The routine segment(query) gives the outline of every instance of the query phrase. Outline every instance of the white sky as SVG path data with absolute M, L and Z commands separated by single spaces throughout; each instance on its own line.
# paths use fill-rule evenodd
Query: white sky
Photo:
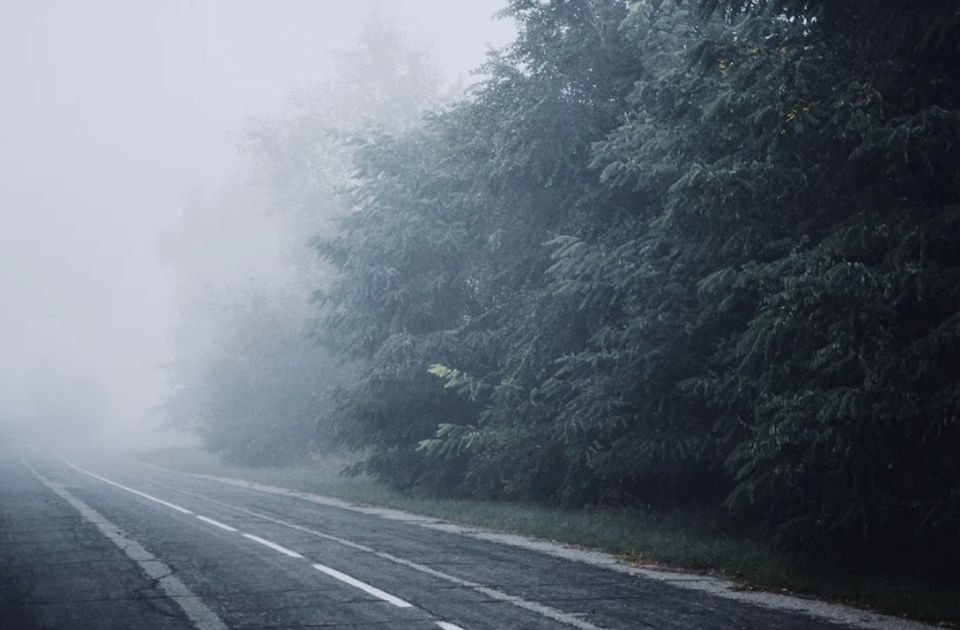
M 170 330 L 175 316 L 172 273 L 158 258 L 158 236 L 178 220 L 187 188 L 213 189 L 235 169 L 234 135 L 249 117 L 280 112 L 292 87 L 314 83 L 330 71 L 329 53 L 350 46 L 367 11 L 367 2 L 317 0 L 0 0 L 0 321 L 0 408 L 15 406 L 26 376 L 41 368 L 100 385 L 116 417 L 135 422 L 157 401 L 164 383 L 159 365 L 169 359 Z M 491 19 L 503 0 L 395 0 L 384 5 L 414 41 L 429 46 L 449 79 L 463 77 L 482 60 L 488 43 L 500 45 L 510 40 L 512 25 Z

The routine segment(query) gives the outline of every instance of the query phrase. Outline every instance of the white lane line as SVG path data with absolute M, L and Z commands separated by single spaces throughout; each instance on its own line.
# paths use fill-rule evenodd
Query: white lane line
M 399 608 L 413 608 L 412 604 L 402 599 L 344 573 L 322 564 L 314 563 L 314 568 L 342 582 L 364 591 Z M 95 478 L 185 513 L 192 514 L 189 510 L 128 487 L 76 466 L 66 460 L 62 460 L 68 465 L 77 470 Z M 303 559 L 303 555 L 273 542 L 250 533 L 240 532 L 242 536 L 292 558 Z M 197 514 L 195 518 L 230 532 L 237 532 L 237 529 L 211 518 Z M 443 630 L 464 630 L 460 626 L 437 620 L 436 624 Z M 350 543 L 350 545 L 359 548 L 364 551 L 377 553 L 370 548 Z M 279 524 L 291 526 L 278 520 Z M 341 543 L 346 542 L 341 539 L 336 539 Z M 318 533 L 311 530 L 305 530 L 311 533 Z M 193 494 L 183 491 L 179 491 L 185 494 Z M 238 509 L 233 506 L 227 506 Z
M 233 527 L 208 517 L 200 515 L 196 515 L 196 518 L 202 521 L 219 528 L 229 532 L 237 532 L 238 530 Z
M 608 553 L 586 549 L 565 548 L 559 544 L 518 535 L 498 533 L 488 530 L 458 526 L 407 512 L 364 506 L 337 499 L 221 476 L 182 472 L 141 461 L 144 466 L 172 475 L 185 475 L 251 491 L 287 497 L 389 520 L 403 522 L 434 531 L 442 531 L 466 537 L 550 556 L 630 576 L 636 579 L 651 580 L 677 588 L 694 592 L 699 596 L 707 595 L 762 609 L 799 614 L 845 626 L 867 630 L 930 630 L 930 625 L 872 612 L 858 608 L 774 593 L 744 590 L 742 585 L 727 579 L 714 577 L 691 579 L 689 574 L 648 566 L 631 565 Z M 188 492 L 151 480 L 151 482 L 225 506 L 232 507 L 207 496 Z M 346 541 L 340 543 L 364 551 L 366 546 Z
M 181 608 L 197 630 L 228 630 L 226 626 L 216 613 L 212 610 L 174 575 L 170 567 L 164 563 L 138 543 L 130 538 L 118 527 L 104 517 L 98 512 L 60 486 L 51 482 L 42 476 L 21 458 L 22 463 L 37 477 L 42 484 L 73 507 L 88 521 L 138 565 L 148 578 L 155 581 L 165 594 Z
M 216 499 L 204 494 L 180 489 L 165 483 L 146 478 L 149 482 L 185 495 L 204 500 L 210 503 L 318 537 L 361 552 L 368 553 L 391 562 L 474 591 L 486 596 L 579 630 L 607 630 L 606 628 L 590 623 L 573 613 L 569 613 L 492 588 L 439 571 L 429 566 L 392 555 L 341 537 L 318 531 L 314 529 Z
M 338 580 L 362 590 L 399 608 L 407 608 L 414 607 L 410 603 L 384 591 L 327 566 L 320 564 L 313 564 L 312 566 L 322 572 Z
M 116 487 L 127 491 L 170 508 L 184 514 L 193 514 L 193 512 L 185 508 L 150 495 L 121 484 L 86 470 L 75 465 L 64 459 L 62 461 L 69 466 L 82 473 Z
M 576 613 L 567 613 L 535 601 L 531 601 L 467 580 L 436 570 L 428 566 L 415 562 L 394 556 L 388 553 L 375 551 L 374 555 L 398 564 L 478 592 L 492 599 L 504 602 L 560 623 L 582 630 L 607 630 L 578 617 Z
M 247 538 L 267 547 L 293 558 L 302 559 L 302 555 L 275 543 L 252 534 L 246 533 L 241 534 L 246 538 Z

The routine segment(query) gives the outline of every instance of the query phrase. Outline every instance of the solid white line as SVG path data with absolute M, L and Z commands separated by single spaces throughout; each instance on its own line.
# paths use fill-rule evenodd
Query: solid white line
M 46 487 L 73 507 L 88 521 L 138 565 L 148 578 L 155 581 L 165 594 L 180 607 L 198 630 L 228 630 L 226 626 L 215 612 L 193 593 L 175 576 L 169 567 L 137 542 L 129 538 L 121 529 L 62 487 L 51 482 L 35 471 L 26 461 L 21 458 L 22 462 L 39 480 Z
M 295 530 L 300 531 L 337 544 L 373 555 L 391 562 L 463 587 L 471 589 L 488 597 L 517 607 L 579 630 L 607 630 L 576 616 L 534 601 L 530 601 L 489 587 L 442 572 L 425 565 L 398 557 L 352 541 L 262 513 L 219 500 L 204 494 L 183 490 L 167 484 L 149 479 L 151 483 L 230 509 Z M 290 491 L 286 496 L 298 496 Z M 323 565 L 313 565 L 318 569 Z M 242 485 L 239 482 L 231 485 Z M 279 491 L 273 494 L 284 494 Z M 222 479 L 212 478 L 222 482 Z
M 243 533 L 242 535 L 247 538 L 272 549 L 293 558 L 302 559 L 302 555 L 296 552 L 274 543 L 270 541 L 254 535 L 253 534 Z
M 139 462 L 145 466 L 173 475 L 184 475 L 263 493 L 295 498 L 317 504 L 394 521 L 401 521 L 418 527 L 445 532 L 576 562 L 641 579 L 649 579 L 678 588 L 718 597 L 743 604 L 770 610 L 801 614 L 841 625 L 867 630 L 935 630 L 932 625 L 871 612 L 864 609 L 774 593 L 744 590 L 741 585 L 728 579 L 698 576 L 692 580 L 690 574 L 649 566 L 628 564 L 612 554 L 593 550 L 568 548 L 559 544 L 517 535 L 500 533 L 473 527 L 464 527 L 408 512 L 366 506 L 335 498 L 286 489 L 229 477 L 183 472 L 145 462 Z M 158 481 L 148 480 L 158 485 L 266 520 L 337 542 L 342 545 L 370 553 L 380 553 L 370 547 L 232 505 L 203 494 L 187 491 Z
M 185 508 L 150 495 L 121 484 L 86 470 L 75 465 L 64 459 L 64 463 L 78 471 L 99 480 L 147 499 L 185 514 L 193 514 L 193 512 Z
M 196 515 L 196 518 L 200 520 L 229 532 L 236 532 L 239 531 L 235 528 L 210 518 L 200 515 Z
M 463 628 L 457 625 L 444 621 L 437 621 L 436 624 L 438 626 L 443 630 L 464 630 Z
M 413 607 L 410 603 L 397 597 L 334 569 L 321 564 L 312 564 L 313 567 L 334 578 L 364 591 L 397 607 L 404 608 Z

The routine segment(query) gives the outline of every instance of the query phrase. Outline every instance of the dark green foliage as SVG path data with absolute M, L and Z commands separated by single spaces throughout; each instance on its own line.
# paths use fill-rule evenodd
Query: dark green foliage
M 357 210 L 342 222 L 336 238 L 317 242 L 318 249 L 340 272 L 339 279 L 317 297 L 325 306 L 325 340 L 363 365 L 360 385 L 341 393 L 337 427 L 341 441 L 356 449 L 372 449 L 366 468 L 400 486 L 424 481 L 426 460 L 415 451 L 419 441 L 436 431 L 437 424 L 459 418 L 466 401 L 435 386 L 426 369 L 432 362 L 461 360 L 465 353 L 455 335 L 477 305 L 467 270 L 460 264 L 472 247 L 455 174 L 450 174 L 436 131 L 414 131 L 397 140 L 384 135 L 359 150 L 357 160 L 362 185 L 356 193 Z
M 604 229 L 599 216 L 623 211 L 617 193 L 604 189 L 589 166 L 590 143 L 614 128 L 631 89 L 635 60 L 624 45 L 619 25 L 626 13 L 626 3 L 514 3 L 509 11 L 521 21 L 523 32 L 511 49 L 492 57 L 486 68 L 492 77 L 475 90 L 473 99 L 431 119 L 426 128 L 394 140 L 377 141 L 361 153 L 357 212 L 343 223 L 341 237 L 320 247 L 343 273 L 340 283 L 326 298 L 333 311 L 326 324 L 332 335 L 366 358 L 371 373 L 363 388 L 386 379 L 427 389 L 412 398 L 420 404 L 441 382 L 423 378 L 431 363 L 454 365 L 480 382 L 483 395 L 466 401 L 447 391 L 444 406 L 418 408 L 416 416 L 392 418 L 406 445 L 434 437 L 438 424 L 483 427 L 483 439 L 444 449 L 419 448 L 424 467 L 448 465 L 431 452 L 455 453 L 463 467 L 461 490 L 494 496 L 563 497 L 570 486 L 563 482 L 574 456 L 564 438 L 553 431 L 555 408 L 530 393 L 556 369 L 556 359 L 585 341 L 586 330 L 576 303 L 562 304 L 545 284 L 552 254 L 543 244 L 566 226 L 592 233 Z M 374 416 L 360 413 L 354 401 L 345 426 L 367 437 L 367 445 L 391 453 L 398 443 L 362 429 Z M 438 439 L 457 441 L 473 431 L 446 431 Z M 528 456 L 518 457 L 508 444 L 532 449 Z M 398 470 L 383 477 L 400 480 L 406 474 Z M 460 408 L 451 408 L 451 400 L 461 400 Z
M 733 511 L 762 514 L 790 546 L 885 550 L 894 542 L 900 551 L 957 554 L 958 439 L 956 385 L 960 377 L 954 355 L 960 265 L 957 169 L 960 114 L 955 80 L 940 63 L 918 65 L 923 56 L 912 48 L 900 56 L 870 48 L 871 34 L 851 33 L 843 46 L 833 36 L 842 23 L 828 10 L 818 14 L 816 26 L 757 9 L 757 13 L 722 28 L 707 24 L 687 66 L 673 67 L 656 84 L 640 86 L 631 120 L 598 148 L 607 181 L 662 193 L 662 214 L 652 222 L 652 235 L 668 258 L 652 257 L 651 264 L 670 265 L 669 280 L 700 291 L 693 331 L 708 368 L 694 378 L 717 413 L 717 429 L 729 425 L 736 438 L 728 462 L 738 481 L 726 503 Z M 650 15 L 638 10 L 626 24 L 642 47 L 650 40 Z M 936 58 L 956 57 L 956 40 Z
M 325 299 L 327 339 L 363 365 L 360 382 L 343 393 L 338 428 L 344 442 L 370 453 L 367 468 L 389 482 L 467 495 L 574 503 L 709 502 L 766 527 L 788 548 L 806 552 L 886 553 L 887 562 L 950 562 L 960 555 L 960 108 L 958 14 L 953 3 L 924 2 L 900 18 L 867 2 L 717 2 L 513 0 L 506 11 L 520 24 L 516 43 L 492 57 L 471 98 L 429 118 L 423 128 L 371 140 L 360 152 L 353 210 L 336 238 L 318 245 L 340 274 Z

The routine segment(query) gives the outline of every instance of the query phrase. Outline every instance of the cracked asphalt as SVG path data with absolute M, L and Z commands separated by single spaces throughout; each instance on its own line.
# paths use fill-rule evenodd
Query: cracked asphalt
M 0 629 L 154 629 L 406 628 L 454 630 L 578 628 L 582 630 L 658 629 L 662 630 L 776 628 L 780 630 L 843 628 L 799 613 L 772 610 L 533 551 L 335 507 L 159 469 L 120 457 L 60 459 L 53 456 L 0 454 Z

